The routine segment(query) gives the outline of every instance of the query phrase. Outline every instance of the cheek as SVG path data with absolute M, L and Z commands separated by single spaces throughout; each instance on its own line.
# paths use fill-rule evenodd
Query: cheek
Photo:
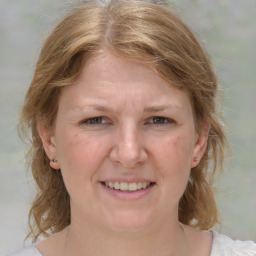
M 156 151 L 155 157 L 157 165 L 157 168 L 161 177 L 161 183 L 163 184 L 163 188 L 166 192 L 166 200 L 169 200 L 171 195 L 175 198 L 174 202 L 178 203 L 186 187 L 188 180 L 190 172 L 190 162 L 192 150 L 190 139 L 184 136 L 173 136 L 167 139 L 157 147 L 159 148 Z
M 59 138 L 65 138 L 60 141 L 58 149 L 58 155 L 63 176 L 65 180 L 77 182 L 88 182 L 92 180 L 95 174 L 106 157 L 108 150 L 106 145 L 110 144 L 100 136 L 96 137 L 83 133 L 74 133 L 71 132 L 64 134 Z
M 186 168 L 190 169 L 190 161 L 192 153 L 192 143 L 191 143 L 189 138 L 185 136 L 179 135 L 175 136 L 173 136 L 164 140 L 163 143 L 160 144 L 158 148 L 158 154 L 159 160 L 161 157 L 161 161 L 169 164 L 171 169 L 175 165 L 176 167 L 176 171 L 182 170 L 182 169 Z
M 83 202 L 89 202 L 97 199 L 89 197 L 93 194 L 94 185 L 97 181 L 97 177 L 98 171 L 102 165 L 106 157 L 108 149 L 105 147 L 111 143 L 106 138 L 104 139 L 97 135 L 97 137 L 82 133 L 70 133 L 69 133 L 62 137 L 63 138 L 59 145 L 59 152 L 61 171 L 64 181 L 65 185 L 73 203 L 79 207 L 85 203 Z
M 67 141 L 67 146 L 66 144 L 68 151 L 73 151 L 72 154 L 72 158 L 77 162 L 88 162 L 88 164 L 91 160 L 93 162 L 97 160 L 97 156 L 101 157 L 100 156 L 103 151 L 104 153 L 104 143 L 98 138 L 93 137 L 86 135 L 80 134 L 75 134 L 73 139 Z M 71 158 L 71 163 L 73 162 Z

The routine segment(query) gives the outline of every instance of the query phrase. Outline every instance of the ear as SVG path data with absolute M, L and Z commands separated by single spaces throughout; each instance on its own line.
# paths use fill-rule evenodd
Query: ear
M 203 120 L 202 122 L 201 120 L 201 125 L 199 133 L 197 134 L 195 143 L 192 155 L 191 164 L 191 168 L 192 168 L 196 167 L 199 163 L 205 152 L 207 145 L 210 127 L 210 125 L 209 121 L 205 120 Z
M 42 122 L 39 122 L 37 129 L 43 145 L 45 151 L 47 155 L 50 160 L 50 166 L 54 169 L 60 169 L 60 166 L 58 160 L 56 159 L 57 155 L 57 151 L 56 147 L 55 138 L 53 133 L 51 129 L 45 126 L 46 125 Z

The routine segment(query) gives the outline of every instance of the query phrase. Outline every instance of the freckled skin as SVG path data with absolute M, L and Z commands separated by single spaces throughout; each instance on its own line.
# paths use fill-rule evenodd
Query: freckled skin
M 141 64 L 119 58 L 107 52 L 103 52 L 98 56 L 91 59 L 84 68 L 81 76 L 76 83 L 63 89 L 60 99 L 55 132 L 52 138 L 54 145 L 50 150 L 46 150 L 48 155 L 53 154 L 57 157 L 64 181 L 71 198 L 72 223 L 83 223 L 89 226 L 96 225 L 104 230 L 111 230 L 115 232 L 125 232 L 153 229 L 157 227 L 178 223 L 178 203 L 185 189 L 188 179 L 194 156 L 200 157 L 205 149 L 201 144 L 200 136 L 196 134 L 192 108 L 188 96 L 183 92 L 168 84 L 151 69 Z M 150 180 L 156 183 L 151 192 L 142 199 L 133 201 L 121 201 L 113 198 L 105 192 L 99 182 L 121 176 L 138 177 Z M 84 119 L 102 115 L 108 123 L 92 127 L 81 123 Z M 175 121 L 162 125 L 156 125 L 149 122 L 153 116 L 163 116 Z M 155 105 L 167 105 L 171 103 L 171 107 L 157 112 L 144 112 L 145 108 Z M 112 111 L 101 111 L 89 108 L 93 104 L 108 106 Z M 207 140 L 207 135 L 203 140 Z

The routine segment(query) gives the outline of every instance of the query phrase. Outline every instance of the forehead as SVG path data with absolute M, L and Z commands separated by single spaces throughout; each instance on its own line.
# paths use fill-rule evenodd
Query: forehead
M 83 68 L 80 76 L 74 84 L 63 89 L 62 96 L 61 98 L 66 98 L 66 104 L 78 104 L 83 101 L 87 100 L 88 103 L 92 104 L 94 100 L 108 101 L 107 104 L 115 104 L 121 101 L 125 101 L 131 104 L 138 102 L 142 103 L 163 104 L 165 105 L 171 103 L 167 101 L 172 101 L 173 105 L 185 104 L 188 96 L 181 90 L 175 87 L 160 77 L 160 76 L 153 68 L 138 62 L 133 61 L 118 57 L 108 51 L 104 51 L 90 58 L 86 63 Z
M 151 65 L 147 64 L 137 61 L 118 56 L 114 54 L 107 50 L 103 50 L 96 54 L 91 57 L 85 64 L 83 68 L 82 73 L 78 80 L 78 81 L 85 78 L 89 78 L 110 80 L 114 81 L 120 78 L 124 81 L 134 81 L 134 75 L 138 81 L 142 79 L 148 78 L 150 80 L 159 82 L 163 82 L 162 79 L 154 68 L 153 64 Z M 97 73 L 97 76 L 94 74 Z

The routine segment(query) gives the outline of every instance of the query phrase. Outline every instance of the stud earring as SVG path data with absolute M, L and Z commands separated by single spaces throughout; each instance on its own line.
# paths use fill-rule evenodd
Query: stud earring
M 58 162 L 57 161 L 54 157 L 51 161 L 54 163 Z
M 200 161 L 199 160 L 198 157 L 194 157 L 193 161 L 196 162 Z

